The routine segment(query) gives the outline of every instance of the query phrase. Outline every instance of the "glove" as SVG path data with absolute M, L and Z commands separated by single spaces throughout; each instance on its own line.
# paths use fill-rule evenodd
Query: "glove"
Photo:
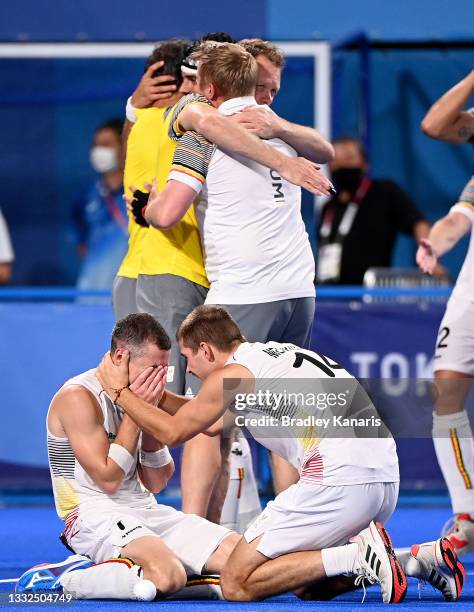
M 137 224 L 141 225 L 143 227 L 150 227 L 146 220 L 144 216 L 148 201 L 149 197 L 149 193 L 143 192 L 137 189 L 133 193 L 133 199 L 131 203 L 131 207 L 132 213 Z

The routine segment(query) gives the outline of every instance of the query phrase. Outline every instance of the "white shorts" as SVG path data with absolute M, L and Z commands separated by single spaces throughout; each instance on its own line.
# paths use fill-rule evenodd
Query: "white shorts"
M 200 574 L 206 562 L 222 541 L 231 531 L 195 515 L 182 513 L 171 507 L 159 504 L 152 504 L 145 507 L 135 508 L 105 505 L 84 509 L 79 508 L 78 517 L 68 530 L 68 543 L 76 553 L 89 556 L 96 563 L 120 556 L 122 548 L 134 540 L 146 536 L 157 536 L 183 564 L 188 574 Z
M 441 370 L 449 370 L 474 375 L 474 302 L 457 297 L 453 297 L 448 301 L 447 308 L 439 328 L 434 359 L 434 371 Z
M 337 486 L 327 486 L 299 481 L 278 495 L 274 501 L 270 501 L 262 513 L 246 531 L 244 537 L 248 543 L 262 535 L 256 550 L 270 559 L 286 553 L 309 550 L 320 550 L 328 547 L 346 544 L 351 538 L 368 526 L 372 519 L 384 523 L 390 518 L 397 504 L 399 483 L 377 483 Z

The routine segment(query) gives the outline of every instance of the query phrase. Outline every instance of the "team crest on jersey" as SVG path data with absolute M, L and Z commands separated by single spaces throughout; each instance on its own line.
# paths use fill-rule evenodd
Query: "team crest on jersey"
M 168 366 L 167 373 L 166 382 L 169 383 L 173 382 L 174 378 L 174 373 L 175 367 L 173 366 Z

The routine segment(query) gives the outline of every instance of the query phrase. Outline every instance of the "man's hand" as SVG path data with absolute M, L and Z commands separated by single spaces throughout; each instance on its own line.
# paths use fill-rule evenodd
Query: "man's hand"
M 437 265 L 438 257 L 434 250 L 430 241 L 426 239 L 420 239 L 419 246 L 416 255 L 416 261 L 418 265 L 422 272 L 432 275 Z
M 96 371 L 96 376 L 107 394 L 113 398 L 117 393 L 119 389 L 126 387 L 129 383 L 129 352 L 124 350 L 121 361 L 118 365 L 114 364 L 109 351 L 104 356 Z
M 136 108 L 147 108 L 153 105 L 155 102 L 169 98 L 172 94 L 176 92 L 176 86 L 174 77 L 170 75 L 162 75 L 154 77 L 152 76 L 155 71 L 165 64 L 162 60 L 151 65 L 143 75 L 137 87 L 133 93 L 131 99 L 132 104 Z
M 232 116 L 233 121 L 234 120 L 251 132 L 255 134 L 262 139 L 279 138 L 279 128 L 281 121 L 278 115 L 263 107 L 254 106 L 256 107 L 248 107 Z
M 167 368 L 160 365 L 156 366 L 149 366 L 140 374 L 130 386 L 130 390 L 136 394 L 140 398 L 150 404 L 158 406 L 163 394 L 166 382 Z
M 304 188 L 315 195 L 328 195 L 335 192 L 334 188 L 328 178 L 319 172 L 320 167 L 316 164 L 302 157 L 286 157 L 279 170 L 281 177 L 296 185 Z

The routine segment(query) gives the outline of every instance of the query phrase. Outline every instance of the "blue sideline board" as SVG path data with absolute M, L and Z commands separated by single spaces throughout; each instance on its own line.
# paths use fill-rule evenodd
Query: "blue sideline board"
M 3 402 L 0 435 L 0 488 L 41 488 L 47 484 L 45 438 L 45 417 L 51 397 L 66 379 L 78 373 L 95 366 L 108 349 L 114 320 L 109 304 L 57 303 L 0 303 L 0 366 Z M 428 379 L 431 375 L 431 360 L 437 331 L 444 309 L 442 303 L 400 304 L 392 303 L 324 302 L 317 305 L 312 342 L 312 348 L 335 359 L 357 377 L 376 380 L 383 378 L 383 400 L 398 406 L 403 405 L 406 410 L 426 401 L 426 388 L 420 397 L 413 379 Z M 422 439 L 413 440 L 406 436 L 398 441 L 403 487 L 413 489 L 437 488 L 443 484 L 426 425 Z M 263 482 L 269 477 L 264 463 L 260 468 Z M 425 410 L 425 420 L 431 414 Z

